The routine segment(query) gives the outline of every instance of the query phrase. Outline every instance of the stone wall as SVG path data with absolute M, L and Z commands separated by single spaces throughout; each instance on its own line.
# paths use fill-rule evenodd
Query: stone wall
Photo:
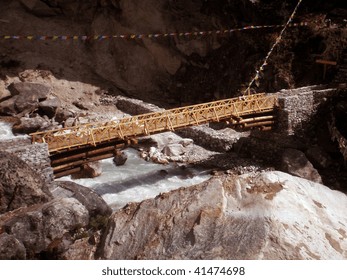
M 53 169 L 51 168 L 47 144 L 31 144 L 30 138 L 13 138 L 13 139 L 1 141 L 0 144 L 0 150 L 3 150 L 12 153 L 16 155 L 24 161 L 34 170 L 41 175 L 43 180 L 48 184 L 53 181 Z
M 317 126 L 317 117 L 321 116 L 320 111 L 329 100 L 329 98 L 337 94 L 337 89 L 328 89 L 322 86 L 312 86 L 288 90 L 283 90 L 278 93 L 279 104 L 279 108 L 277 112 L 277 129 L 273 131 L 252 131 L 250 137 L 240 139 L 234 147 L 235 151 L 249 157 L 254 156 L 274 164 L 278 163 L 284 150 L 290 148 L 305 151 L 309 148 L 309 144 L 307 140 Z
M 306 87 L 290 90 L 283 90 L 278 93 L 279 102 L 278 119 L 278 132 L 279 132 L 285 135 L 291 135 L 304 136 L 308 130 L 310 130 L 313 126 L 315 117 L 320 108 L 322 107 L 329 97 L 335 95 L 337 89 L 328 89 L 321 86 L 313 86 L 311 87 Z

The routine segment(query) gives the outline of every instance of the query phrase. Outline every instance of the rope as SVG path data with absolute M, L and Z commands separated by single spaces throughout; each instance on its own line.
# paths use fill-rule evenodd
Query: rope
M 149 38 L 150 39 L 162 38 L 171 37 L 184 37 L 186 38 L 203 36 L 220 35 L 227 35 L 234 32 L 239 31 L 251 30 L 258 29 L 266 29 L 279 28 L 285 25 L 262 25 L 260 26 L 247 26 L 239 28 L 220 30 L 201 31 L 181 32 L 162 33 L 140 34 L 130 34 L 108 35 L 93 35 L 89 36 L 85 35 L 24 35 L 0 35 L 0 40 L 19 40 L 21 39 L 33 41 L 33 40 L 40 41 L 45 41 L 49 40 L 54 41 L 60 40 L 65 41 L 69 40 L 78 41 L 84 41 L 93 40 L 100 41 L 108 39 L 121 39 L 132 40 Z M 300 23 L 295 23 L 289 24 L 286 26 L 295 27 L 306 26 L 307 24 L 305 21 Z
M 300 5 L 303 0 L 299 0 L 296 6 L 284 27 L 281 31 L 275 42 L 268 53 L 264 60 L 262 64 L 256 72 L 255 76 L 253 78 L 250 82 L 247 88 L 244 92 L 244 96 L 246 93 L 250 94 L 250 91 L 251 87 L 255 81 L 256 81 L 260 78 L 260 74 L 264 69 L 267 64 L 267 62 L 272 53 L 278 44 L 281 42 L 282 38 L 283 35 L 288 26 L 290 26 L 291 22 L 293 19 Z

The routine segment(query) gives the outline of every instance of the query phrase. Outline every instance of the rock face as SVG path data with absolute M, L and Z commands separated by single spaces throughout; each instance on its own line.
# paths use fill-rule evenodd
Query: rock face
M 108 218 L 112 211 L 103 199 L 91 190 L 71 182 L 46 182 L 23 161 L 13 154 L 5 152 L 0 152 L 0 259 L 93 259 L 99 240 L 100 233 L 107 223 Z
M 0 260 L 21 260 L 26 258 L 26 251 L 24 245 L 18 240 L 13 236 L 6 233 L 2 233 L 4 234 L 0 234 Z
M 8 213 L 2 216 L 0 220 L 0 225 L 3 231 L 17 239 L 21 243 L 23 244 L 26 250 L 26 258 L 35 258 L 39 254 L 44 252 L 51 253 L 58 253 L 62 251 L 66 251 L 69 244 L 73 243 L 71 239 L 71 233 L 78 233 L 78 230 L 88 225 L 89 221 L 89 215 L 86 208 L 74 198 L 65 198 L 61 199 L 55 199 L 43 205 L 35 205 L 17 212 L 12 213 Z
M 54 197 L 59 198 L 67 198 L 72 197 L 76 199 L 85 206 L 89 213 L 90 217 L 107 216 L 111 215 L 112 211 L 111 209 L 101 197 L 90 189 L 77 184 L 73 182 L 63 181 L 56 181 L 51 191 Z
M 206 183 L 184 189 L 179 189 L 139 203 L 130 204 L 113 214 L 105 235 L 100 246 L 99 255 L 100 259 L 343 259 L 347 258 L 347 219 L 344 212 L 347 206 L 347 199 L 346 195 L 329 189 L 322 185 L 279 172 L 269 172 L 267 173 L 242 175 L 237 177 L 229 176 L 215 177 Z
M 322 183 L 322 180 L 318 172 L 309 161 L 306 157 L 304 153 L 298 150 L 292 149 L 286 149 L 282 155 L 282 159 L 281 170 L 290 174 L 313 181 L 318 183 Z
M 39 176 L 36 176 L 31 168 L 23 161 L 18 158 L 14 155 L 9 153 L 0 151 L 0 214 L 22 207 L 33 205 L 39 203 L 43 203 L 49 201 L 50 195 L 47 187 Z

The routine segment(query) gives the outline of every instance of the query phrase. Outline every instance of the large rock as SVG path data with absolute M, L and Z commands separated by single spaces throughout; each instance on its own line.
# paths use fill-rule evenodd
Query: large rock
M 11 98 L 0 102 L 0 114 L 2 115 L 11 116 L 15 116 L 17 113 L 14 103 L 15 103 L 16 97 L 13 97 Z
M 26 258 L 26 251 L 24 245 L 13 236 L 6 234 L 8 233 L 2 233 L 4 234 L 0 234 L 0 260 L 22 260 Z
M 114 156 L 113 161 L 114 162 L 116 166 L 120 166 L 124 165 L 128 158 L 126 154 L 122 151 L 117 150 Z
M 49 189 L 45 185 L 40 176 L 33 171 L 26 163 L 14 155 L 6 152 L 0 151 L 0 214 L 22 207 L 30 206 L 34 204 L 47 202 L 50 197 Z
M 66 121 L 67 119 L 72 118 L 75 116 L 75 113 L 70 110 L 65 109 L 61 108 L 58 108 L 56 112 L 55 119 L 58 123 L 62 123 Z
M 45 253 L 49 256 L 55 254 L 66 251 L 69 244 L 73 243 L 73 239 L 77 239 L 78 232 L 89 224 L 89 215 L 87 209 L 79 202 L 74 198 L 63 198 L 61 199 L 55 199 L 45 204 L 36 205 L 18 210 L 12 213 L 7 213 L 0 217 L 0 229 L 18 240 L 25 246 L 26 252 L 26 258 L 36 258 Z
M 25 82 L 21 83 L 15 83 L 11 84 L 8 88 L 12 95 L 16 95 L 16 99 L 14 101 L 14 105 L 18 113 L 25 111 L 34 111 L 38 106 L 39 102 L 43 101 L 47 98 L 51 91 L 50 87 L 42 84 L 34 83 Z
M 114 213 L 103 238 L 99 253 L 100 259 L 347 259 L 347 218 L 345 214 L 347 207 L 347 198 L 345 194 L 331 190 L 322 185 L 280 172 L 268 172 L 256 175 L 252 174 L 237 176 L 214 177 L 209 181 L 193 187 L 179 189 L 139 203 L 133 203 Z
M 89 188 L 79 185 L 73 182 L 65 181 L 56 181 L 53 186 L 51 190 L 53 196 L 57 198 L 72 197 L 77 199 L 88 211 L 91 218 L 97 218 L 98 216 L 102 216 L 106 217 L 112 214 L 112 210 L 107 204 L 99 195 Z
M 42 117 L 38 116 L 31 118 L 23 117 L 20 119 L 20 123 L 13 125 L 13 132 L 16 133 L 23 134 L 27 134 L 39 131 L 48 129 L 52 124 L 46 119 Z
M 168 144 L 167 147 L 166 145 L 162 151 L 163 154 L 170 157 L 175 157 L 183 155 L 185 152 L 185 150 L 182 144 Z
M 8 86 L 8 89 L 13 96 L 18 95 L 34 95 L 37 99 L 41 101 L 47 98 L 48 94 L 50 93 L 51 89 L 49 86 L 38 83 L 22 82 L 16 82 Z
M 73 174 L 73 178 L 75 179 L 86 178 L 94 178 L 100 176 L 102 173 L 102 167 L 100 163 L 101 162 L 91 162 L 83 165 L 81 171 L 75 174 Z
M 307 159 L 304 153 L 298 150 L 292 149 L 286 149 L 282 155 L 281 170 L 290 174 L 296 176 L 310 180 L 318 183 L 322 183 L 322 179 L 318 172 L 313 166 L 311 162 Z
M 61 105 L 61 102 L 59 98 L 57 97 L 49 99 L 48 99 L 39 103 L 39 107 L 42 111 L 42 113 L 50 118 L 53 118 L 55 115 L 58 109 Z

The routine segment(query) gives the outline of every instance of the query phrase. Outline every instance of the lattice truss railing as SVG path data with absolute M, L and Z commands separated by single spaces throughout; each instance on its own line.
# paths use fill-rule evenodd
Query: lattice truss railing
M 88 146 L 92 145 L 96 146 L 100 143 L 106 142 L 112 140 L 124 140 L 166 131 L 172 131 L 176 129 L 207 123 L 213 121 L 232 120 L 236 121 L 245 115 L 260 113 L 273 110 L 277 103 L 277 98 L 275 95 L 255 94 L 251 95 L 195 105 L 129 117 L 118 120 L 101 123 L 93 123 L 49 131 L 35 133 L 31 134 L 33 143 L 47 143 L 51 153 L 75 147 Z

